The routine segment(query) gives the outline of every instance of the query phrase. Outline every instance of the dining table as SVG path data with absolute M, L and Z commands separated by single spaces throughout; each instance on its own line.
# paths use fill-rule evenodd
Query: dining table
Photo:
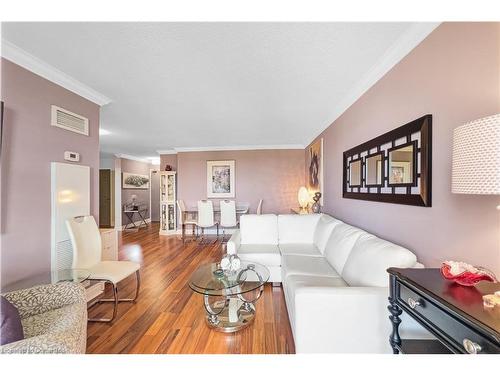
M 181 237 L 184 241 L 185 237 L 186 218 L 192 219 L 196 218 L 198 214 L 198 210 L 197 206 L 187 206 L 185 211 L 182 212 L 182 232 Z M 236 203 L 236 214 L 237 216 L 248 213 L 250 208 L 250 204 L 246 203 Z M 220 204 L 214 203 L 213 207 L 214 211 L 214 215 L 220 217 Z

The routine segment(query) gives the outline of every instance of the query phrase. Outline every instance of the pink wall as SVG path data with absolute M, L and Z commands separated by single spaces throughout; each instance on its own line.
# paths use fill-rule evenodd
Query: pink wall
M 150 170 L 158 168 L 149 163 L 133 160 L 122 158 L 121 161 L 121 173 L 134 173 L 143 175 L 150 176 Z M 146 189 L 122 189 L 122 205 L 132 201 L 131 196 L 135 194 L 137 197 L 137 202 L 146 204 L 148 208 L 148 212 L 146 215 L 142 215 L 146 218 L 150 218 L 150 188 Z M 124 225 L 128 223 L 128 220 L 123 213 L 122 216 L 122 224 Z M 134 221 L 139 221 L 140 217 L 136 214 L 134 217 Z
M 64 162 L 63 153 L 66 149 L 81 153 L 81 164 L 91 166 L 91 211 L 97 218 L 99 211 L 98 183 L 99 157 L 99 106 L 2 58 L 2 84 L 1 91 L 2 99 L 5 103 L 4 126 L 4 138 L 1 167 L 2 194 L 1 215 L 1 286 L 30 275 L 50 270 L 51 222 L 50 171 L 50 161 Z M 89 118 L 90 136 L 88 137 L 65 131 L 50 125 L 51 104 L 57 105 Z
M 289 213 L 291 207 L 297 207 L 297 193 L 300 186 L 304 185 L 304 152 L 300 150 L 253 150 L 246 151 L 189 152 L 177 154 L 178 188 L 178 196 L 185 201 L 187 206 L 196 205 L 197 200 L 206 198 L 206 162 L 210 160 L 235 160 L 235 167 L 236 201 L 250 203 L 250 212 L 254 213 L 257 207 L 259 199 L 264 199 L 263 209 L 265 213 Z
M 500 112 L 500 23 L 447 23 L 440 26 L 414 50 L 370 89 L 321 135 L 324 139 L 325 181 L 325 211 L 347 222 L 412 249 L 426 266 L 438 266 L 441 261 L 449 259 L 460 260 L 489 267 L 500 276 L 500 212 L 494 208 L 500 203 L 500 196 L 451 195 L 451 167 L 452 133 L 454 128 L 468 121 Z M 432 195 L 433 207 L 427 208 L 362 201 L 342 198 L 342 152 L 428 113 L 433 115 L 433 178 Z
M 177 171 L 177 154 L 164 154 L 160 155 L 160 170 L 164 172 L 166 164 L 171 166 L 173 171 Z

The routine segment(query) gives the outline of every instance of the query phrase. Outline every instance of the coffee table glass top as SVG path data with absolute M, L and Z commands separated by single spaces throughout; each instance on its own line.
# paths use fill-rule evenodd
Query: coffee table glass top
M 201 265 L 192 275 L 189 282 L 189 286 L 192 290 L 201 294 L 216 296 L 227 296 L 236 295 L 249 292 L 259 288 L 268 281 L 270 276 L 269 271 L 265 266 L 254 262 L 246 262 L 242 261 L 240 269 L 233 272 L 223 272 L 219 263 L 210 263 Z
M 64 269 L 55 271 L 38 274 L 18 281 L 6 286 L 7 287 L 2 288 L 2 292 L 7 292 L 30 288 L 35 286 L 49 284 L 54 284 L 66 281 L 71 282 L 80 283 L 86 280 L 90 277 L 90 271 L 83 269 Z

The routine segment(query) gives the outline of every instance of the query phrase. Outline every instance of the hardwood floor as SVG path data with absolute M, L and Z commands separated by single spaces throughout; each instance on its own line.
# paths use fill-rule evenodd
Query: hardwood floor
M 183 354 L 212 353 L 223 354 L 236 353 L 241 354 L 294 353 L 295 349 L 282 289 L 266 283 L 263 295 L 256 303 L 256 316 L 254 322 L 248 327 L 236 333 L 227 334 L 214 331 L 206 325 L 202 296 L 191 291 L 187 284 L 191 274 L 200 264 L 219 260 L 222 254 L 220 242 L 216 244 L 202 245 L 196 242 L 183 242 L 176 236 L 159 236 L 158 231 L 158 224 L 151 224 L 148 228 L 135 232 L 120 232 L 120 259 L 137 261 L 141 263 L 141 291 L 136 304 L 120 303 L 117 317 L 113 323 L 88 323 L 87 353 L 162 353 Z M 112 305 L 108 303 L 102 303 L 89 308 L 89 316 L 95 317 L 109 315 Z M 133 294 L 135 286 L 135 280 L 133 276 L 118 285 L 120 297 Z

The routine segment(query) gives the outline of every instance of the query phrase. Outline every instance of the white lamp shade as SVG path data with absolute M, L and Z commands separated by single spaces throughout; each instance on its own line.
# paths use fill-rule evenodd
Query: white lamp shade
M 500 113 L 492 116 L 487 117 L 473 121 L 454 129 L 453 142 L 452 179 L 452 192 L 464 194 L 500 194 Z
M 298 194 L 298 198 L 299 206 L 302 208 L 306 208 L 309 203 L 310 198 L 309 193 L 306 187 L 301 187 L 299 190 Z

